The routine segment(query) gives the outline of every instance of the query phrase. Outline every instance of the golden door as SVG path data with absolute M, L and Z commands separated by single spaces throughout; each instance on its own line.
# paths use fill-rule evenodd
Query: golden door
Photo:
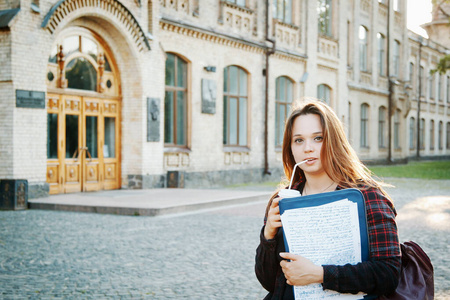
M 47 181 L 50 186 L 50 194 L 67 193 L 86 191 L 95 191 L 107 189 L 116 189 L 120 187 L 120 132 L 119 128 L 120 122 L 120 102 L 116 100 L 57 94 L 48 94 L 47 101 L 47 126 L 48 130 L 47 139 Z

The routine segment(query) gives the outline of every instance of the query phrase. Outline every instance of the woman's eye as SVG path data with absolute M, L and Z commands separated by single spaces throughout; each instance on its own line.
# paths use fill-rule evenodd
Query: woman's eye
M 321 136 L 319 136 L 314 138 L 316 139 L 314 140 L 319 141 L 323 141 L 323 137 Z
M 295 138 L 294 143 L 300 143 L 304 140 L 300 139 L 296 139 Z

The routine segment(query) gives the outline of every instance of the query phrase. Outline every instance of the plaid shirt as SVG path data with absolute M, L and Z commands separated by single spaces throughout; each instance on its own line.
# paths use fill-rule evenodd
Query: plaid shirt
M 361 291 L 373 295 L 383 295 L 394 291 L 397 285 L 401 267 L 401 258 L 395 218 L 396 212 L 392 202 L 382 195 L 380 191 L 373 188 L 361 191 L 365 199 L 366 211 L 369 239 L 370 257 L 368 261 L 352 265 L 348 264 L 343 266 L 329 265 L 324 265 L 323 289 L 333 290 L 344 293 L 357 293 Z M 264 238 L 264 225 L 260 234 L 260 244 L 256 251 L 256 259 L 255 269 L 256 275 L 261 284 L 269 293 L 265 299 L 293 299 L 292 287 L 287 284 L 280 265 L 282 259 L 278 254 L 285 251 L 283 236 L 283 231 L 279 230 L 275 238 L 270 240 Z M 296 184 L 293 188 L 303 191 L 304 181 Z M 338 186 L 336 190 L 343 189 Z

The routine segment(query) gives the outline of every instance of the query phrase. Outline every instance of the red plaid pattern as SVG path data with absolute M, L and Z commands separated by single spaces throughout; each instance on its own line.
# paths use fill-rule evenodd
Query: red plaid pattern
M 367 221 L 369 237 L 370 257 L 369 261 L 353 265 L 348 264 L 343 266 L 324 265 L 324 279 L 323 288 L 345 293 L 357 293 L 361 291 L 373 295 L 383 295 L 394 291 L 397 285 L 401 266 L 400 248 L 398 239 L 397 228 L 395 220 L 396 212 L 392 202 L 388 199 L 377 189 L 371 188 L 361 190 L 365 198 Z M 270 292 L 265 299 L 293 299 L 292 287 L 286 284 L 286 280 L 280 266 L 281 257 L 277 254 L 285 251 L 282 229 L 273 240 L 266 240 L 263 234 L 264 226 L 260 234 L 260 244 L 256 250 L 255 267 L 256 276 L 264 288 Z M 300 182 L 293 187 L 299 190 L 303 190 L 304 182 Z M 337 186 L 337 190 L 343 188 Z

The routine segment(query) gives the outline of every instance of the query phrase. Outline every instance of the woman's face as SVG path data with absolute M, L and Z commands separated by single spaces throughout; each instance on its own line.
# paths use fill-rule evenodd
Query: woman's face
M 323 135 L 320 117 L 315 114 L 299 115 L 294 121 L 292 131 L 291 149 L 296 163 L 300 162 L 307 159 L 311 160 L 299 166 L 306 174 L 317 175 L 324 172 L 324 170 L 320 158 L 321 149 L 323 144 Z

